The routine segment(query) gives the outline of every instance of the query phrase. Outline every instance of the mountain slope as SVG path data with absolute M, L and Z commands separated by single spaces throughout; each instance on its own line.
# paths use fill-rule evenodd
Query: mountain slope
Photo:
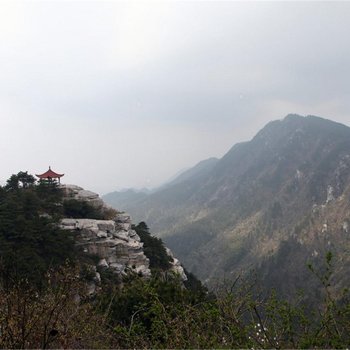
M 102 197 L 107 203 L 116 208 L 133 208 L 137 207 L 144 201 L 154 193 L 162 191 L 172 187 L 178 184 L 189 180 L 194 181 L 199 181 L 206 174 L 210 172 L 218 161 L 218 159 L 213 157 L 208 159 L 207 159 L 200 162 L 193 167 L 184 171 L 180 172 L 180 174 L 167 183 L 151 191 L 145 191 L 141 190 L 129 189 L 125 191 L 115 191 L 107 194 Z M 139 219 L 139 221 L 143 221 L 142 216 Z
M 197 181 L 211 171 L 217 163 L 218 159 L 214 157 L 211 158 L 207 159 L 200 162 L 193 167 L 183 172 L 170 182 L 162 187 L 164 187 L 160 189 L 164 189 L 166 187 L 170 187 L 182 182 L 189 180 L 195 180 Z
M 287 293 L 302 286 L 307 274 L 306 264 L 310 261 L 318 265 L 328 249 L 332 249 L 342 261 L 343 266 L 349 263 L 343 247 L 349 247 L 349 236 L 342 228 L 350 217 L 349 189 L 350 179 L 350 127 L 313 116 L 303 117 L 296 115 L 289 115 L 282 120 L 269 123 L 250 141 L 236 145 L 208 171 L 198 176 L 181 181 L 148 196 L 127 209 L 133 216 L 146 221 L 153 231 L 158 233 L 182 260 L 186 267 L 204 280 L 213 281 L 217 276 L 234 275 L 254 267 L 265 281 Z M 282 283 L 281 274 L 289 282 Z

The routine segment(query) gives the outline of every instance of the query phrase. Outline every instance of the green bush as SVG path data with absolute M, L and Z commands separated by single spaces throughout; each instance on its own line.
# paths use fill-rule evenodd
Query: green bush
M 99 220 L 104 218 L 103 214 L 99 208 L 97 208 L 90 204 L 84 201 L 80 201 L 75 199 L 68 199 L 63 201 L 63 214 L 65 217 L 76 218 L 86 218 L 95 219 Z

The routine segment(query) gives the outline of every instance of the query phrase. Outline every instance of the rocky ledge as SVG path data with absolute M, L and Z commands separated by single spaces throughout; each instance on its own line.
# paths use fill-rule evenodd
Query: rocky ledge
M 72 219 L 66 218 L 61 220 L 61 228 L 73 231 L 77 233 L 77 245 L 82 246 L 84 252 L 98 256 L 100 260 L 98 264 L 99 266 L 112 269 L 115 272 L 122 275 L 131 270 L 145 277 L 149 277 L 151 274 L 149 267 L 149 260 L 145 255 L 143 251 L 143 244 L 135 231 L 131 229 L 131 218 L 126 214 L 118 214 L 115 220 Z

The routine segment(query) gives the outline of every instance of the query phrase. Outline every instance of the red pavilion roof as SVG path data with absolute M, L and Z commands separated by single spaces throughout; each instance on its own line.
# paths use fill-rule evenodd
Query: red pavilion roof
M 35 175 L 41 179 L 50 178 L 59 178 L 65 175 L 63 174 L 59 174 L 51 170 L 50 166 L 49 169 L 49 170 L 42 174 L 37 174 Z

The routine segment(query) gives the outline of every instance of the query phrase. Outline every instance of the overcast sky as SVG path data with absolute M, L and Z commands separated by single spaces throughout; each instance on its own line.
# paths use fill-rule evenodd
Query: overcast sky
M 221 157 L 234 143 L 249 139 L 270 120 L 279 119 L 290 113 L 319 115 L 350 126 L 350 2 L 190 2 L 166 1 L 158 2 L 50 1 L 19 1 L 0 1 L 0 183 L 21 170 L 37 173 L 45 172 L 50 164 L 54 171 L 65 173 L 63 182 L 76 184 L 101 194 L 125 187 L 151 187 L 159 185 L 180 170 L 212 156 Z

